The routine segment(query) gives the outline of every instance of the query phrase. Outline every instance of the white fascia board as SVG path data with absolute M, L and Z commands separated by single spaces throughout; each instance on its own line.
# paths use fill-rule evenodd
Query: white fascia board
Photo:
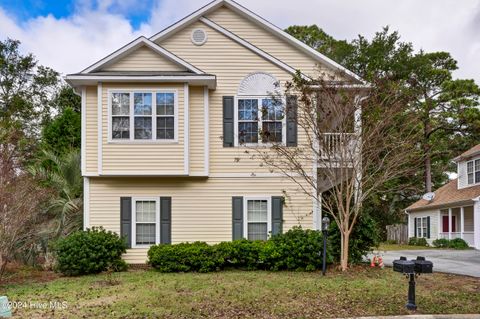
M 153 41 L 162 40 L 166 38 L 170 35 L 194 22 L 201 16 L 210 12 L 224 4 L 225 0 L 216 0 L 209 3 L 180 20 L 176 22 L 149 38 L 149 40 Z
M 202 16 L 199 20 L 203 23 L 215 30 L 219 32 L 260 56 L 269 61 L 288 72 L 292 74 L 296 74 L 296 69 L 283 62 L 241 38 L 224 28 L 220 26 L 214 22 Z M 303 74 L 302 73 L 302 77 L 307 80 L 311 78 Z
M 87 75 L 67 75 L 65 78 L 66 82 L 72 86 L 87 85 L 96 85 L 97 82 L 114 82 L 118 83 L 129 82 L 152 82 L 187 83 L 198 86 L 207 86 L 211 89 L 216 89 L 216 75 L 201 75 L 169 76 L 102 76 L 85 74 Z
M 315 59 L 343 72 L 362 83 L 366 84 L 367 82 L 361 78 L 361 77 L 324 55 L 292 36 L 273 24 L 232 0 L 215 0 L 200 9 L 196 11 L 151 37 L 150 40 L 155 41 L 160 41 L 165 39 L 177 31 L 185 27 L 194 22 L 204 15 L 205 15 L 214 10 L 222 5 L 224 5 L 263 28 L 280 37 L 309 55 Z
M 300 49 L 309 55 L 316 59 L 325 63 L 333 68 L 338 69 L 343 72 L 354 78 L 362 83 L 366 83 L 366 81 L 356 74 L 342 66 L 333 60 L 322 54 L 316 50 L 302 42 L 260 16 L 251 11 L 232 0 L 224 0 L 225 4 L 230 8 L 239 13 L 248 19 L 258 24 L 274 34 L 279 36 L 284 39 L 291 44 Z
M 206 73 L 199 69 L 180 58 L 164 48 L 146 38 L 141 36 L 109 55 L 87 68 L 79 73 L 87 74 L 98 69 L 103 66 L 110 64 L 119 59 L 123 57 L 132 51 L 143 45 L 147 46 L 159 54 L 197 74 L 202 74 Z

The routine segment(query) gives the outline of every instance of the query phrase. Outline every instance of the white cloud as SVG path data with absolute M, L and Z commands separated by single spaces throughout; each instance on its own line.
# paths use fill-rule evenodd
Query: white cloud
M 238 0 L 241 4 L 282 28 L 295 24 L 317 24 L 330 34 L 337 38 L 353 39 L 359 34 L 369 37 L 386 25 L 390 25 L 391 29 L 400 31 L 403 40 L 413 42 L 416 49 L 422 48 L 428 51 L 443 50 L 450 52 L 459 62 L 460 70 L 455 73 L 461 77 L 474 78 L 480 83 L 480 41 L 478 30 L 480 30 L 480 6 L 477 0 L 456 1 L 452 0 L 406 0 L 398 1 L 372 0 L 359 1 L 313 0 L 298 0 L 282 4 L 277 0 Z M 33 52 L 43 65 L 48 65 L 65 74 L 79 71 L 137 37 L 141 35 L 149 36 L 204 5 L 209 1 L 187 0 L 157 0 L 153 6 L 150 16 L 145 23 L 141 23 L 139 30 L 134 30 L 130 23 L 122 14 L 142 4 L 133 0 L 122 1 L 116 0 L 99 0 L 97 7 L 92 6 L 93 0 L 79 0 L 74 13 L 67 18 L 59 19 L 52 16 L 38 17 L 19 23 L 0 7 L 0 39 L 8 37 L 19 39 L 25 52 Z

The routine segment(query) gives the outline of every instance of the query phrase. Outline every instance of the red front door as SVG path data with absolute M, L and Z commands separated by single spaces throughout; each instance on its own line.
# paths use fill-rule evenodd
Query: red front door
M 442 216 L 443 232 L 449 232 L 449 227 L 448 216 Z M 452 232 L 456 232 L 456 216 L 452 216 Z

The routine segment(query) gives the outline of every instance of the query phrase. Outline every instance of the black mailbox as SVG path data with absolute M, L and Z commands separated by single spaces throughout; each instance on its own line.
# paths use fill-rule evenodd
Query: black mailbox
M 413 261 L 415 265 L 414 267 L 415 273 L 432 273 L 433 271 L 433 264 L 431 261 L 427 261 L 426 262 L 425 257 L 417 256 L 417 259 L 415 260 L 411 260 Z
M 406 274 L 410 274 L 414 273 L 415 269 L 415 263 L 416 262 L 407 260 L 406 257 L 400 257 L 400 260 L 394 260 L 393 263 L 393 269 L 394 271 Z

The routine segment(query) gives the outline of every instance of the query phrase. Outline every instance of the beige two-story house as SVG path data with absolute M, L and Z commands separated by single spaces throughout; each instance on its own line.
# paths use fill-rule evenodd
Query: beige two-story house
M 294 116 L 285 116 L 285 109 L 297 110 L 296 96 L 285 96 L 281 103 L 273 102 L 271 95 L 293 77 L 298 69 L 306 79 L 340 71 L 353 83 L 362 83 L 357 76 L 247 9 L 230 0 L 217 0 L 210 3 L 149 38 L 140 37 L 80 72 L 66 76 L 66 80 L 82 97 L 82 173 L 84 177 L 84 227 L 102 226 L 125 237 L 129 247 L 125 259 L 131 263 L 142 263 L 146 261 L 148 247 L 153 244 L 204 241 L 211 243 L 241 238 L 263 239 L 297 225 L 318 230 L 320 222 L 320 204 L 300 190 L 298 185 L 255 160 L 246 151 L 246 147 L 265 146 L 272 142 L 282 143 L 291 148 L 306 142 L 305 135 L 296 125 Z M 311 161 L 311 174 L 318 174 L 317 162 Z M 259 132 L 266 129 L 271 133 L 266 140 Z
M 461 238 L 465 240 L 470 246 L 480 250 L 480 143 L 454 159 L 457 165 L 457 178 L 451 181 L 437 190 L 433 193 L 426 194 L 423 198 L 409 206 L 406 210 L 408 217 L 408 221 L 409 237 L 413 237 L 426 238 L 430 244 L 436 239 L 441 238 L 450 239 Z

